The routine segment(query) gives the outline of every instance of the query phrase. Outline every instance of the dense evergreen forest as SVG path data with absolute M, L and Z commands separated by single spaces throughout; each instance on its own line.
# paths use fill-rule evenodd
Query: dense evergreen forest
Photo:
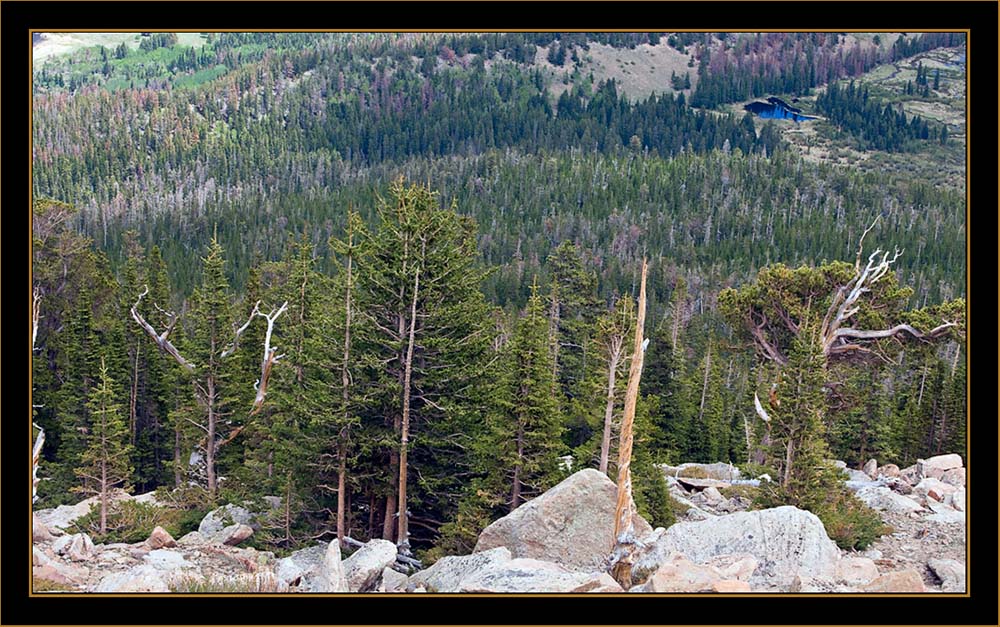
M 87 48 L 36 67 L 33 106 L 33 281 L 38 312 L 32 377 L 35 424 L 46 432 L 38 503 L 50 508 L 100 489 L 94 464 L 113 468 L 113 485 L 141 492 L 161 488 L 194 525 L 212 504 L 278 496 L 285 512 L 281 524 L 253 536 L 256 545 L 283 552 L 323 537 L 388 538 L 426 558 L 470 550 L 483 526 L 557 483 L 573 465 L 615 473 L 615 432 L 631 357 L 640 266 L 649 259 L 648 349 L 636 419 L 634 474 L 637 506 L 655 527 L 674 519 L 658 464 L 717 460 L 784 477 L 782 499 L 830 515 L 830 504 L 810 501 L 782 447 L 804 451 L 796 469 L 830 456 L 856 467 L 873 457 L 907 465 L 922 456 L 965 450 L 966 374 L 964 341 L 966 204 L 963 192 L 883 172 L 865 173 L 807 160 L 783 142 L 778 124 L 705 108 L 771 93 L 797 93 L 933 47 L 962 45 L 952 34 L 923 34 L 883 47 L 848 46 L 838 34 L 588 33 L 409 34 L 211 33 L 195 48 L 161 32 L 130 46 Z M 616 82 L 568 71 L 576 59 L 596 43 L 619 48 L 664 44 L 690 52 L 697 84 L 635 100 Z M 947 140 L 946 132 L 873 101 L 861 87 L 832 83 L 816 106 L 871 151 Z M 777 390 L 791 399 L 773 417 L 790 431 L 765 433 L 753 401 Z M 568 68 L 558 97 L 545 68 Z M 887 335 L 850 335 L 860 329 L 895 329 Z

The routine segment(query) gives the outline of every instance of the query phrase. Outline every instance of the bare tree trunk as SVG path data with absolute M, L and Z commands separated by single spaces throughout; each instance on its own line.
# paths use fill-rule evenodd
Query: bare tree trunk
M 285 541 L 290 545 L 292 541 L 291 528 L 291 509 L 290 505 L 291 495 L 291 487 L 292 479 L 291 472 L 289 472 L 286 478 L 286 491 L 285 500 L 284 523 Z
M 616 374 L 621 352 L 616 350 L 612 355 L 609 365 L 608 380 L 608 385 L 606 399 L 606 403 L 599 468 L 600 473 L 607 473 L 609 458 L 612 422 L 613 422 L 614 397 Z
M 784 469 L 782 485 L 787 488 L 790 481 L 791 469 L 793 461 L 793 436 L 790 435 L 786 445 L 785 469 Z
M 345 548 L 344 544 L 346 535 L 345 520 L 345 495 L 348 427 L 350 407 L 350 375 L 348 366 L 350 358 L 352 311 L 352 297 L 353 279 L 352 274 L 353 256 L 348 253 L 346 273 L 345 334 L 342 366 L 341 370 L 342 380 L 342 394 L 344 427 L 341 432 L 338 447 L 339 464 L 338 471 L 337 528 L 338 538 L 341 544 L 341 548 Z M 347 241 L 350 247 L 353 243 L 353 232 Z
M 558 331 L 560 316 L 560 307 L 556 285 L 553 284 L 551 296 L 551 301 L 549 323 L 549 344 L 550 356 L 552 360 L 552 376 L 554 382 L 558 381 L 558 360 L 559 350 Z
M 135 358 L 134 360 L 130 396 L 130 412 L 129 416 L 130 434 L 130 443 L 134 446 L 136 442 L 137 422 L 136 411 L 138 388 L 139 355 L 140 349 L 137 341 L 135 348 Z
M 699 411 L 698 422 L 702 423 L 704 410 L 710 371 L 711 365 L 711 346 L 710 344 L 706 353 L 705 370 L 703 381 L 703 387 L 702 391 Z
M 208 375 L 206 383 L 208 416 L 207 421 L 206 460 L 206 471 L 209 495 L 210 499 L 214 501 L 216 494 L 215 453 L 216 429 L 215 396 L 215 384 L 214 375 Z
M 180 487 L 182 482 L 182 474 L 181 470 L 182 466 L 181 455 L 181 433 L 179 424 L 174 427 L 175 438 L 174 445 L 174 473 L 175 487 Z
M 519 424 L 516 438 L 517 448 L 517 460 L 514 467 L 514 472 L 510 510 L 511 513 L 519 506 L 521 499 L 521 494 L 522 488 L 520 475 L 523 463 L 523 448 L 524 430 L 523 425 Z
M 400 465 L 399 476 L 399 518 L 397 532 L 398 536 L 397 545 L 404 555 L 409 555 L 407 499 L 407 467 L 409 424 L 410 419 L 412 367 L 415 339 L 416 315 L 421 270 L 419 266 L 415 275 L 410 314 L 409 332 L 406 357 L 404 365 L 403 400 L 401 431 Z
M 635 342 L 627 386 L 620 438 L 615 526 L 615 547 L 611 562 L 611 574 L 624 589 L 631 587 L 632 552 L 635 542 L 633 522 L 633 511 L 635 507 L 632 496 L 631 474 L 630 470 L 633 442 L 633 425 L 643 363 L 644 320 L 645 322 L 647 262 L 644 258 L 642 267 L 635 333 Z
M 107 531 L 108 490 L 107 469 L 107 462 L 102 459 L 101 468 L 101 474 L 100 497 L 101 501 L 100 524 L 100 532 L 103 536 Z
M 337 536 L 342 548 L 345 548 L 345 538 L 347 534 L 345 526 L 345 510 L 346 468 L 346 450 L 342 445 L 339 451 L 338 484 L 337 511 Z
M 386 505 L 385 514 L 383 522 L 383 539 L 391 541 L 395 541 L 396 504 L 396 494 L 395 490 L 398 486 L 398 479 L 399 459 L 397 450 L 390 453 L 390 479 L 392 482 L 391 492 L 386 496 Z

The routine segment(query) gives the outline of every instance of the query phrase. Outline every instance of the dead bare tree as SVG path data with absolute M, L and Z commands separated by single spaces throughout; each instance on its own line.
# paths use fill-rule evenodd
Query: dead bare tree
M 603 318 L 600 323 L 601 327 L 597 341 L 600 350 L 607 363 L 608 373 L 605 411 L 599 465 L 599 471 L 603 473 L 607 472 L 609 461 L 613 413 L 616 397 L 616 380 L 619 368 L 627 358 L 627 351 L 625 345 L 628 334 L 632 328 L 632 320 L 633 310 L 631 298 L 622 298 L 621 303 L 621 310 L 613 312 L 610 318 Z
M 261 409 L 266 395 L 267 385 L 273 365 L 285 355 L 277 355 L 277 349 L 270 346 L 275 321 L 287 308 L 289 301 L 285 301 L 278 310 L 274 310 L 269 314 L 263 314 L 255 307 L 254 314 L 265 318 L 267 322 L 267 329 L 265 337 L 263 357 L 261 367 L 261 378 L 254 384 L 257 392 L 250 415 L 254 415 Z
M 237 428 L 224 438 L 217 438 L 217 429 L 220 416 L 217 406 L 218 398 L 215 377 L 209 373 L 202 377 L 195 377 L 193 381 L 196 399 L 206 411 L 205 424 L 186 418 L 188 422 L 205 432 L 204 444 L 207 481 L 209 493 L 214 497 L 217 486 L 215 463 L 217 451 L 237 437 L 244 427 Z M 219 353 L 220 360 L 230 356 L 238 350 L 240 338 L 256 316 L 265 317 L 268 326 L 265 340 L 260 379 L 255 384 L 256 396 L 249 415 L 255 415 L 263 405 L 271 369 L 281 357 L 270 345 L 275 320 L 287 309 L 287 301 L 279 308 L 269 314 L 260 313 L 258 300 L 246 321 L 239 328 L 234 324 L 232 342 Z M 197 366 L 182 356 L 168 338 L 178 322 L 178 316 L 174 313 L 163 310 L 154 302 L 154 307 L 168 319 L 167 328 L 160 334 L 143 317 L 138 310 L 141 301 L 148 293 L 148 285 L 144 289 L 130 310 L 132 317 L 162 351 L 170 356 L 189 374 L 197 375 Z
M 619 447 L 617 496 L 614 533 L 615 537 L 615 546 L 611 561 L 611 575 L 627 590 L 631 585 L 632 552 L 636 542 L 633 521 L 635 506 L 632 496 L 631 474 L 630 470 L 633 442 L 633 426 L 644 354 L 644 324 L 645 320 L 647 263 L 644 258 L 642 268 L 633 353 L 626 392 Z
M 36 424 L 32 425 L 39 430 L 39 431 L 34 444 L 32 453 L 33 465 L 33 503 L 38 500 L 37 492 L 37 488 L 40 481 L 37 475 L 38 471 L 41 451 L 44 444 L 45 438 L 44 430 Z

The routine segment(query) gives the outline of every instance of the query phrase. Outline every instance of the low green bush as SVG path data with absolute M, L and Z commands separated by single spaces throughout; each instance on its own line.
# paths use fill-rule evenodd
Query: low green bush
M 178 538 L 198 528 L 207 511 L 194 509 L 186 510 L 163 507 L 131 500 L 116 500 L 110 504 L 107 519 L 107 533 L 100 534 L 100 508 L 96 505 L 91 508 L 90 512 L 74 523 L 75 531 L 86 533 L 97 543 L 133 543 L 145 541 L 156 526 L 160 526 L 174 537 Z

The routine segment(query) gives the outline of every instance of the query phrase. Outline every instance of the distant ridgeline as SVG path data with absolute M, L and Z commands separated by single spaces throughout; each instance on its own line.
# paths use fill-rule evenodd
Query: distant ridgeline
M 790 105 L 777 97 L 769 97 L 766 102 L 755 101 L 744 106 L 744 109 L 752 114 L 764 119 L 790 119 L 796 122 L 815 120 L 819 118 L 801 114 L 801 109 Z

